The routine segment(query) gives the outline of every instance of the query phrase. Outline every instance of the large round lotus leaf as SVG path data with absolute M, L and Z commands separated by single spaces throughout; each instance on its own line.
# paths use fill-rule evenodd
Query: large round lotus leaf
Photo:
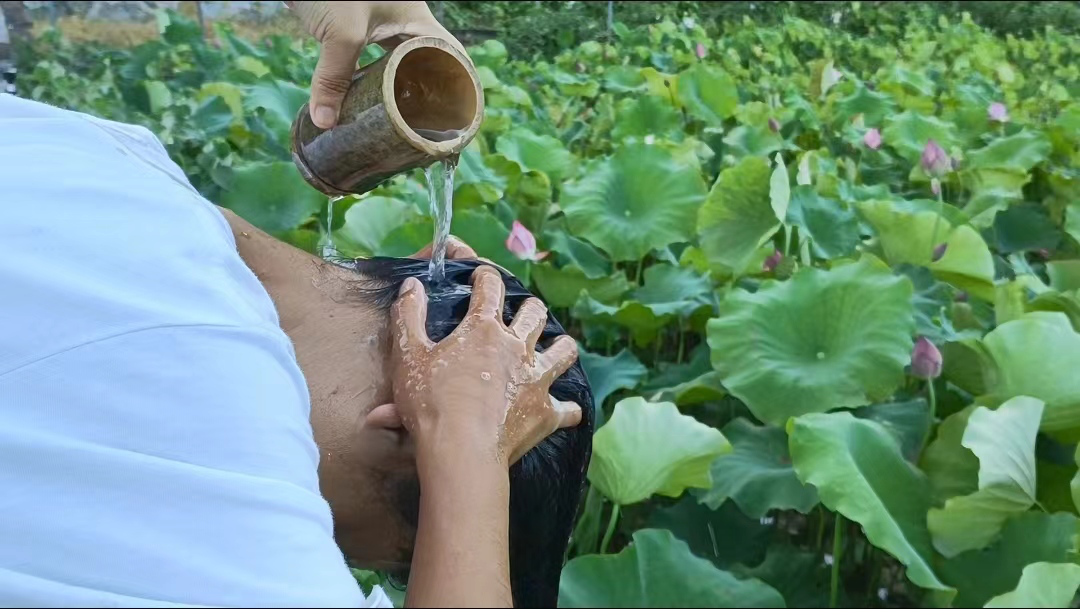
M 1053 312 L 1033 312 L 998 326 L 983 339 L 983 344 L 993 363 L 991 385 L 987 388 L 991 401 L 1003 401 L 1022 395 L 1041 399 L 1046 405 L 1041 426 L 1042 431 L 1063 432 L 1080 429 L 1080 377 L 1077 373 L 1077 364 L 1080 360 L 1080 333 L 1075 332 L 1066 314 Z
M 617 555 L 589 555 L 576 558 L 568 563 L 562 572 L 558 607 L 642 607 L 751 608 L 784 607 L 784 600 L 776 590 L 754 578 L 738 579 L 729 572 L 718 569 L 708 561 L 693 555 L 684 541 L 676 539 L 669 530 L 645 529 L 634 532 L 632 544 Z
M 712 361 L 730 392 L 744 401 L 758 419 L 774 425 L 784 425 L 790 416 L 859 406 L 884 399 L 903 381 L 905 364 L 909 363 L 914 323 L 911 281 L 893 274 L 878 260 L 868 255 L 859 261 L 826 271 L 807 267 L 786 282 L 767 282 L 755 293 L 735 289 L 721 305 L 719 316 L 708 323 L 708 342 L 712 351 Z
M 678 242 L 689 241 L 692 236 L 696 213 L 705 196 L 705 186 L 698 167 L 681 162 L 662 147 L 637 144 L 623 147 L 578 181 L 566 185 L 560 204 L 566 213 L 572 232 L 600 247 L 615 261 L 640 260 L 651 251 Z
M 617 120 L 612 135 L 617 141 L 632 136 L 641 138 L 650 135 L 664 137 L 678 132 L 681 136 L 682 117 L 670 101 L 652 95 L 643 95 L 635 98 L 622 100 L 617 107 L 616 114 Z
M 226 178 L 227 186 L 218 200 L 223 207 L 230 209 L 255 226 L 270 233 L 279 233 L 296 228 L 326 206 L 326 197 L 308 185 L 299 174 L 292 162 L 281 161 L 265 163 L 247 163 L 231 170 Z
M 950 220 L 931 211 L 913 212 L 898 206 L 889 201 L 863 201 L 856 205 L 859 211 L 876 232 L 886 258 L 892 264 L 909 264 L 927 267 L 940 279 L 987 300 L 993 300 L 993 285 L 995 272 L 992 254 L 982 237 L 970 226 L 962 225 L 954 227 Z M 938 260 L 932 261 L 934 250 L 942 243 L 946 244 L 944 255 Z
M 589 480 L 609 499 L 621 505 L 633 504 L 657 494 L 677 498 L 688 488 L 708 488 L 711 484 L 709 469 L 715 457 L 730 451 L 731 447 L 721 432 L 679 412 L 672 403 L 650 403 L 639 397 L 623 399 L 616 404 L 611 419 L 597 431 L 593 444 L 593 459 L 588 474 Z
M 716 181 L 698 215 L 698 232 L 701 246 L 709 262 L 733 269 L 742 269 L 753 254 L 777 231 L 780 225 L 770 201 L 770 186 L 771 172 L 767 160 L 748 156 L 735 166 L 724 170 Z
M 684 108 L 693 115 L 711 125 L 720 126 L 726 118 L 733 116 L 738 103 L 738 93 L 734 79 L 723 70 L 715 66 L 698 62 L 681 73 L 678 79 L 677 96 Z
M 715 509 L 729 499 L 733 500 L 746 515 L 761 519 L 772 509 L 792 509 L 805 514 L 819 503 L 816 489 L 799 481 L 792 466 L 787 436 L 783 428 L 755 425 L 745 418 L 739 417 L 724 426 L 723 432 L 733 446 L 733 452 L 714 461 L 712 468 L 713 487 L 698 495 L 701 501 Z
M 947 593 L 953 592 L 933 573 L 930 537 L 926 527 L 926 514 L 930 504 L 929 484 L 923 474 L 903 458 L 898 444 L 887 430 L 875 422 L 856 418 L 845 412 L 828 414 L 815 413 L 792 419 L 788 426 L 791 457 L 795 471 L 802 482 L 815 486 L 824 505 L 861 525 L 869 542 L 893 555 L 906 566 L 907 577 L 918 586 Z
M 524 128 L 517 128 L 499 137 L 496 143 L 496 151 L 520 165 L 522 171 L 538 171 L 546 174 L 554 182 L 567 175 L 573 165 L 573 156 L 557 138 L 545 135 L 538 135 Z

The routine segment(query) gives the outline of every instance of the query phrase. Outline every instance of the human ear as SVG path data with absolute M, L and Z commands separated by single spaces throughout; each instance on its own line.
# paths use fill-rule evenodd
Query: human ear
M 383 429 L 399 431 L 403 431 L 404 427 L 398 409 L 394 403 L 380 405 L 374 408 L 364 417 L 363 426 L 379 429 Z

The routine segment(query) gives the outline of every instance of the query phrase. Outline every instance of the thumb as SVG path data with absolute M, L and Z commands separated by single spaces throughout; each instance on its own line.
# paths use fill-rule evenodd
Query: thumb
M 364 45 L 362 43 L 331 39 L 322 42 L 319 59 L 313 76 L 309 109 L 312 121 L 318 128 L 329 129 L 337 123 L 345 95 L 351 85 L 359 56 Z

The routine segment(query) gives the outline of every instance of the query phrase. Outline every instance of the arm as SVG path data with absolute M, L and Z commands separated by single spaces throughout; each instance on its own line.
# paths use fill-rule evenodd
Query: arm
M 509 478 L 506 467 L 478 456 L 457 438 L 440 453 L 433 449 L 427 454 L 418 454 L 421 494 L 420 513 L 406 603 L 406 607 L 513 607 L 509 580 L 508 533 Z
M 503 278 L 490 267 L 481 267 L 473 274 L 473 292 L 468 313 L 455 331 L 438 344 L 432 343 L 425 333 L 427 298 L 419 281 L 407 279 L 392 314 L 394 403 L 402 422 L 416 442 L 421 496 L 419 521 L 407 602 L 408 607 L 441 606 L 512 607 L 509 579 L 509 466 L 557 428 L 575 425 L 581 420 L 580 407 L 550 399 L 549 385 L 576 361 L 577 344 L 566 336 L 557 340 L 542 354 L 534 350 L 547 318 L 546 307 L 536 299 L 526 301 L 509 327 L 502 323 Z

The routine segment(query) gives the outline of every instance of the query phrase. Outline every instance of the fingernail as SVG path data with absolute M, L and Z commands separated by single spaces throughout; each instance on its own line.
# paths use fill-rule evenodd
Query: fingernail
M 410 277 L 405 280 L 402 284 L 399 290 L 399 295 L 404 295 L 412 291 L 419 282 L 416 278 Z
M 315 108 L 313 117 L 313 121 L 319 128 L 327 129 L 333 126 L 337 117 L 336 113 L 330 106 L 320 105 Z

